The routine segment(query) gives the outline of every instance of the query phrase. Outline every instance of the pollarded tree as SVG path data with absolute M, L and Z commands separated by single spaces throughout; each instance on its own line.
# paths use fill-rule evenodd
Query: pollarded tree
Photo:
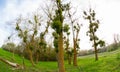
M 63 0 L 54 0 L 55 3 L 53 9 L 51 13 L 49 13 L 50 11 L 47 13 L 49 18 L 50 18 L 51 21 L 49 21 L 53 23 L 52 24 L 51 26 L 54 30 L 54 35 L 55 33 L 58 38 L 56 39 L 54 39 L 54 44 L 55 42 L 54 46 L 58 47 L 57 46 L 59 47 L 55 50 L 58 51 L 58 60 L 59 64 L 58 62 L 59 66 L 59 72 L 64 72 L 65 71 L 64 66 L 64 58 L 63 51 L 64 53 L 63 49 L 64 51 L 63 46 L 63 35 L 64 29 L 63 31 L 64 27 L 65 19 L 68 18 L 68 13 L 67 12 L 69 9 L 69 3 L 65 4 L 62 3 Z M 77 45 L 75 42 L 74 45 Z M 75 53 L 76 55 L 77 58 L 77 53 Z M 76 35 L 77 39 L 78 39 L 78 35 L 77 37 Z M 77 35 L 77 33 L 75 34 Z M 74 40 L 76 40 L 75 38 Z M 59 45 L 56 45 L 57 44 Z
M 75 66 L 79 65 L 77 63 L 77 51 L 79 47 L 79 42 L 80 40 L 78 35 L 79 35 L 81 25 L 78 23 L 76 18 L 73 18 L 73 17 L 76 12 L 72 13 L 71 13 L 70 9 L 71 11 L 70 5 L 67 6 L 68 10 L 68 15 L 69 17 L 72 30 L 73 40 L 73 45 L 74 51 L 73 49 L 74 53 L 73 64 Z
M 95 17 L 96 14 L 95 11 L 90 9 L 88 14 L 85 10 L 83 13 L 84 13 L 84 19 L 85 19 L 89 21 L 89 30 L 87 32 L 87 36 L 91 37 L 90 38 L 90 41 L 94 42 L 93 43 L 93 45 L 95 53 L 95 60 L 98 60 L 98 53 L 97 55 L 98 51 L 97 47 L 100 46 L 101 47 L 105 45 L 105 42 L 104 41 L 99 39 L 96 34 L 97 31 L 99 27 L 99 19 L 98 21 Z
M 35 35 L 36 37 L 38 33 L 38 29 L 39 27 L 41 22 L 40 21 L 40 16 L 38 15 L 34 15 L 33 20 L 27 20 L 29 19 L 25 20 L 21 18 L 18 19 L 16 23 L 16 30 L 18 33 L 18 37 L 23 40 L 21 41 L 24 43 L 25 47 L 25 49 L 29 55 L 29 58 L 33 66 L 35 66 L 33 59 L 33 53 L 35 41 Z
M 77 60 L 77 54 L 80 47 L 79 48 L 79 43 L 80 39 L 78 37 L 80 30 L 80 25 L 78 24 L 76 25 L 74 25 L 73 32 L 74 37 L 73 35 L 74 48 L 74 54 L 73 65 L 76 66 L 78 65 Z M 75 34 L 76 32 L 76 36 Z
M 56 8 L 54 17 L 52 21 L 52 26 L 51 26 L 54 30 L 56 34 L 57 32 L 58 38 L 58 62 L 59 72 L 65 72 L 64 61 L 64 54 L 63 41 L 63 24 L 64 18 L 63 14 L 64 10 L 64 7 L 61 1 L 62 0 L 55 0 Z

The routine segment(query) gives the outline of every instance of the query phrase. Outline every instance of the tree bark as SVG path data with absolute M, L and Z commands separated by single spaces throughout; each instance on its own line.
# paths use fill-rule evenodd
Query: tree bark
M 76 41 L 74 39 L 74 54 L 73 65 L 76 66 L 77 66 L 77 56 L 76 45 Z
M 32 52 L 30 49 L 28 49 L 29 57 L 33 67 L 34 66 L 35 66 L 33 59 Z
M 65 72 L 64 61 L 64 55 L 63 42 L 63 37 L 62 39 L 63 34 L 61 32 L 60 34 L 58 46 L 58 56 L 59 68 L 59 72 Z
M 96 62 L 98 59 L 98 55 L 97 52 L 98 54 L 97 48 L 98 47 L 94 46 L 95 50 L 95 58 Z
M 68 64 L 71 65 L 72 58 L 70 54 L 69 53 L 68 60 Z
M 36 63 L 38 63 L 39 59 L 39 53 L 37 51 L 36 56 Z
M 98 54 L 96 43 L 96 41 L 94 37 L 94 44 L 95 54 L 95 58 L 96 62 L 98 59 L 98 55 L 97 52 Z M 95 36 L 95 35 L 92 31 L 93 36 Z

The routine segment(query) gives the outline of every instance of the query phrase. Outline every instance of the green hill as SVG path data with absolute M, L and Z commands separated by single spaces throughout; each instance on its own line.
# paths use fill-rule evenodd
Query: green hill
M 97 61 L 94 60 L 94 55 L 81 56 L 79 59 L 79 63 L 81 67 L 81 68 L 83 71 L 84 72 L 120 72 L 120 49 L 118 49 L 118 50 L 110 52 L 99 53 L 99 60 Z
M 120 72 L 120 49 L 118 49 L 118 50 L 110 52 L 100 53 L 99 54 L 99 59 L 100 60 L 96 61 L 95 62 L 94 55 L 92 55 L 82 56 L 78 58 L 78 65 L 79 63 L 78 67 L 73 67 L 75 66 L 69 65 L 68 66 L 67 61 L 65 61 L 65 64 L 66 72 Z M 40 62 L 35 66 L 37 67 L 32 67 L 32 66 L 30 62 L 30 61 L 25 59 L 26 70 L 12 70 L 14 69 L 1 61 L 0 62 L 0 72 L 57 72 L 58 68 L 57 67 L 57 62 Z M 0 58 L 3 58 L 9 60 L 9 61 L 18 63 L 22 65 L 23 61 L 23 58 L 15 54 L 14 57 L 12 53 L 5 51 L 2 49 L 0 49 Z

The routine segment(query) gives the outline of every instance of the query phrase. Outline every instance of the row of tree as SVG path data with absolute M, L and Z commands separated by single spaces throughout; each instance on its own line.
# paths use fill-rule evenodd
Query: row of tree
M 22 45 L 16 45 L 12 42 L 9 42 L 3 45 L 2 46 L 1 48 L 5 50 L 13 53 L 13 57 L 12 55 L 11 58 L 14 59 L 14 53 L 19 55 L 20 56 L 24 55 L 25 58 L 29 59 L 29 58 L 28 54 L 23 51 L 24 49 L 24 47 L 22 43 L 20 44 Z M 56 57 L 56 49 L 51 46 L 53 45 L 48 45 L 46 49 L 43 48 L 43 49 L 41 47 L 41 50 L 43 50 L 44 49 L 44 51 L 40 51 L 42 52 L 40 54 L 39 61 L 56 61 L 57 60 Z M 108 45 L 101 48 L 98 48 L 98 53 L 108 52 L 113 51 L 117 49 L 119 49 L 120 45 L 119 36 L 118 34 L 116 35 L 114 35 L 114 42 L 113 43 Z M 73 48 L 71 48 L 67 46 L 69 42 L 67 39 L 63 39 L 66 40 L 64 42 L 65 48 L 64 49 L 65 51 L 63 52 L 65 53 L 64 56 L 65 61 L 67 59 L 68 60 L 68 64 L 71 64 L 71 60 L 73 59 L 69 59 L 73 57 Z M 83 56 L 87 55 L 94 54 L 94 49 L 91 49 L 87 50 L 81 50 L 78 52 L 78 56 Z M 35 60 L 34 56 L 35 57 L 36 57 L 33 51 L 33 59 Z M 37 43 L 37 40 L 36 41 Z M 66 51 L 67 50 L 69 51 Z
M 19 17 L 16 22 L 16 26 L 15 29 L 18 35 L 18 36 L 21 40 L 22 45 L 24 49 L 23 52 L 27 53 L 29 56 L 29 58 L 33 66 L 35 66 L 34 59 L 36 62 L 37 63 L 39 61 L 41 54 L 45 52 L 47 49 L 47 45 L 48 47 L 47 41 L 46 41 L 48 37 L 47 36 L 48 32 L 53 38 L 53 44 L 56 54 L 56 58 L 58 62 L 59 72 L 65 72 L 64 61 L 64 52 L 66 52 L 67 56 L 67 58 L 70 65 L 72 60 L 72 54 L 73 56 L 73 65 L 75 66 L 79 65 L 77 63 L 77 53 L 80 47 L 79 46 L 80 37 L 79 36 L 81 25 L 74 16 L 75 12 L 73 14 L 72 12 L 72 8 L 70 4 L 71 3 L 65 3 L 61 1 L 63 0 L 54 0 L 50 3 L 54 5 L 53 6 L 52 8 L 48 8 L 51 6 L 47 6 L 47 9 L 43 9 L 44 13 L 45 13 L 44 15 L 40 15 L 40 13 L 34 14 L 32 18 L 31 17 L 26 19 Z M 95 50 L 95 56 L 96 60 L 98 60 L 97 49 L 98 46 L 102 47 L 103 45 L 104 47 L 105 42 L 101 40 L 97 37 L 96 32 L 99 27 L 99 20 L 96 20 L 95 15 L 95 11 L 90 9 L 89 12 L 83 11 L 84 16 L 84 20 L 85 19 L 89 21 L 89 31 L 88 29 L 87 34 L 90 38 L 90 42 L 91 40 L 93 42 L 93 46 Z M 69 40 L 71 34 L 73 38 L 73 47 L 70 47 Z M 32 57 L 35 56 L 34 58 Z M 43 17 L 44 16 L 46 17 Z

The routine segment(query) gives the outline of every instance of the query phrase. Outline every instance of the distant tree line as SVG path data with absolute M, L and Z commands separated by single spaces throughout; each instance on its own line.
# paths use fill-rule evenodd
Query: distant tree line
M 108 45 L 101 48 L 98 48 L 98 53 L 109 52 L 119 49 L 120 47 L 119 35 L 117 34 L 115 34 L 113 40 L 114 38 L 114 42 Z M 78 56 L 82 56 L 87 55 L 94 54 L 94 49 L 91 49 L 87 50 L 81 50 L 78 54 Z
M 22 56 L 22 53 L 25 57 L 25 58 L 29 59 L 29 58 L 28 54 L 24 52 L 23 54 L 24 48 L 25 47 L 21 44 L 22 45 L 17 45 L 17 46 L 12 42 L 8 42 L 10 43 L 7 43 L 3 45 L 2 46 L 1 48 L 5 50 L 19 55 L 20 56 Z M 40 61 L 56 61 L 57 60 L 56 57 L 56 52 L 54 48 L 53 49 L 51 45 L 49 45 L 46 49 L 46 51 L 41 53 L 39 60 Z M 107 46 L 100 48 L 98 48 L 98 53 L 109 52 L 116 50 L 120 48 L 120 43 L 119 40 L 116 44 L 116 42 L 114 42 L 111 44 Z M 87 55 L 94 54 L 94 49 L 91 49 L 87 50 L 81 50 L 78 52 L 78 56 L 83 56 Z M 67 59 L 67 54 L 66 55 L 65 53 L 64 58 Z M 72 54 L 71 54 L 72 56 L 74 55 Z M 35 57 L 34 54 L 33 57 Z
M 1 48 L 7 51 L 11 52 L 15 54 L 18 54 L 19 56 L 23 56 L 27 59 L 29 59 L 29 55 L 24 48 L 25 47 L 21 44 L 22 45 L 17 45 L 17 47 L 14 43 L 10 42 L 5 44 L 4 44 Z M 46 47 L 46 50 L 42 49 L 41 48 L 41 52 L 38 60 L 41 61 L 56 61 L 56 53 L 54 48 L 51 48 L 51 46 L 47 46 L 49 47 Z M 33 54 L 33 58 L 35 61 L 36 56 L 34 51 Z

